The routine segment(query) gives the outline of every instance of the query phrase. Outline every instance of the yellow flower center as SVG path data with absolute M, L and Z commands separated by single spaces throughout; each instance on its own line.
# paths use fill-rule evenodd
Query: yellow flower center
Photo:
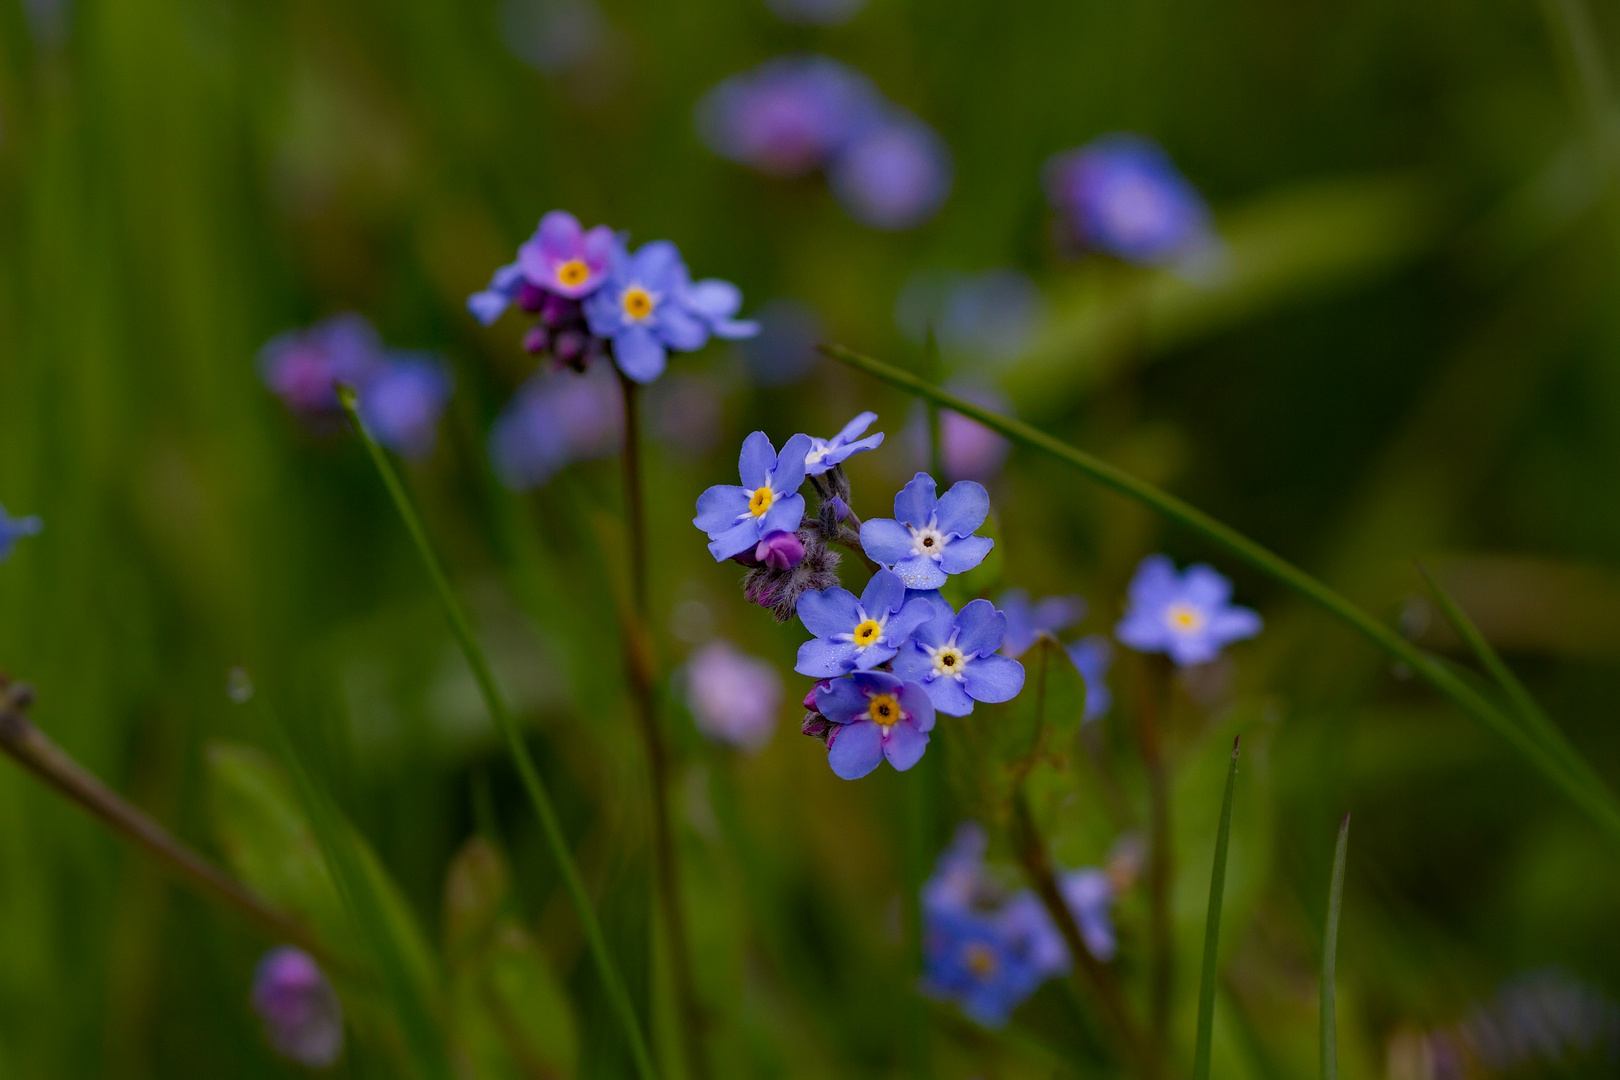
M 965 959 L 967 966 L 973 975 L 981 979 L 987 978 L 993 974 L 997 967 L 997 961 L 993 950 L 980 942 L 967 946 Z
M 899 721 L 901 717 L 901 711 L 898 701 L 890 695 L 880 694 L 871 698 L 868 711 L 871 719 L 881 726 L 888 727 Z
M 1202 612 L 1192 606 L 1184 604 L 1172 604 L 1166 612 L 1166 619 L 1171 629 L 1181 632 L 1196 632 L 1204 624 L 1204 616 Z
M 881 637 L 882 629 L 879 623 L 872 619 L 868 619 L 858 624 L 853 633 L 854 644 L 863 647 L 873 644 Z
M 749 502 L 749 510 L 754 517 L 761 517 L 769 510 L 775 500 L 774 494 L 769 486 L 761 486 L 753 492 Z
M 622 305 L 627 315 L 633 319 L 643 319 L 650 315 L 654 306 L 654 301 L 650 294 L 640 287 L 631 287 L 625 291 L 622 297 Z
M 556 269 L 556 278 L 560 284 L 567 287 L 575 287 L 585 282 L 589 276 L 590 272 L 588 267 L 582 260 L 574 259 L 566 262 Z

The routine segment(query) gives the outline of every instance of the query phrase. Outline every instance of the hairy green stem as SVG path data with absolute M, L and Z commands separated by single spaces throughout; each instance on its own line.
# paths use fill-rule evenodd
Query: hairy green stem
M 1380 647 L 1467 714 L 1501 736 L 1594 819 L 1616 842 L 1620 842 L 1620 805 L 1608 789 L 1591 790 L 1515 718 L 1501 710 L 1439 660 L 1410 643 L 1325 584 L 1239 532 L 1172 495 L 1024 423 L 971 403 L 896 367 L 837 346 L 821 346 L 824 354 L 903 390 L 975 420 L 1016 443 L 1049 454 L 1100 483 L 1143 504 L 1235 555 L 1247 564 L 1312 601 Z
M 656 1080 L 657 1076 L 649 1048 L 631 1000 L 615 964 L 551 800 L 513 716 L 498 689 L 490 665 L 453 590 L 411 500 L 387 456 L 366 431 L 356 411 L 353 390 L 340 387 L 340 398 L 353 426 L 368 451 L 420 555 L 454 636 L 477 682 L 487 708 L 508 745 L 525 790 L 536 811 L 566 889 L 579 918 L 601 982 L 624 1031 L 627 1046 L 641 1080 Z

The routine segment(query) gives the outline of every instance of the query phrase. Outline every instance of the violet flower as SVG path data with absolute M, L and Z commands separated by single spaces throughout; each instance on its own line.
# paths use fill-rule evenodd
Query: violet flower
M 295 947 L 281 947 L 270 952 L 261 960 L 254 974 L 252 1004 L 262 1019 L 267 1040 L 278 1055 L 311 1069 L 330 1068 L 341 1055 L 344 1039 L 344 1013 L 339 998 L 313 958 Z
M 767 661 L 745 654 L 726 641 L 714 640 L 700 648 L 687 663 L 686 700 L 699 730 L 712 741 L 754 753 L 769 742 L 775 731 L 783 695 L 782 681 L 774 666 Z

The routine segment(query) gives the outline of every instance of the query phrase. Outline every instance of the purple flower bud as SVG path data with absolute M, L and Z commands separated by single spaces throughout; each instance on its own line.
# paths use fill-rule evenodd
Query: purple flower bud
M 310 1068 L 327 1068 L 335 1063 L 343 1050 L 344 1022 L 342 1006 L 332 986 L 311 957 L 295 947 L 281 947 L 270 952 L 260 961 L 253 980 L 252 1005 L 263 1020 L 265 1035 L 277 1054 Z
M 832 731 L 835 725 L 818 711 L 811 711 L 805 715 L 801 724 L 801 734 L 814 738 L 826 745 L 830 742 Z
M 783 690 L 779 675 L 770 663 L 743 653 L 725 641 L 715 640 L 699 649 L 687 666 L 687 702 L 699 730 L 711 740 L 747 751 L 757 751 L 767 743 L 774 733 Z
M 760 541 L 754 551 L 755 558 L 764 565 L 773 569 L 785 571 L 790 570 L 802 562 L 806 555 L 804 545 L 795 533 L 783 531 L 779 531 L 770 534 Z
M 532 313 L 540 312 L 545 304 L 549 295 L 546 291 L 526 279 L 520 286 L 516 298 L 518 304 L 524 311 Z
M 546 351 L 550 343 L 550 333 L 543 324 L 536 324 L 527 331 L 523 339 L 523 347 L 529 354 L 538 354 Z

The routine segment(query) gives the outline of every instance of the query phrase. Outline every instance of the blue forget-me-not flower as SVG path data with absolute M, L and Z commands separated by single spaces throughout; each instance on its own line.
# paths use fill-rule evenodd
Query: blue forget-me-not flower
M 1011 658 L 997 654 L 1005 635 L 1006 617 L 987 600 L 977 598 L 966 605 L 958 615 L 937 595 L 920 599 L 930 607 L 930 618 L 916 629 L 913 641 L 900 650 L 892 665 L 897 675 L 923 685 L 937 710 L 953 717 L 971 714 L 976 700 L 988 703 L 1006 702 L 1017 695 L 1025 684 L 1024 666 Z
M 9 558 L 17 540 L 26 537 L 36 535 L 42 530 L 43 524 L 39 517 L 31 515 L 20 518 L 11 518 L 2 504 L 0 507 L 0 562 Z
M 1005 591 L 996 603 L 1006 618 L 1006 634 L 1002 649 L 1005 654 L 1015 658 L 1032 647 L 1041 633 L 1056 635 L 1078 622 L 1086 615 L 1086 604 L 1081 597 L 1071 595 L 1048 597 L 1033 603 L 1026 589 L 1016 588 Z
M 1252 610 L 1231 604 L 1232 582 L 1207 565 L 1197 564 L 1178 574 L 1173 562 L 1165 555 L 1151 555 L 1142 561 L 1129 587 L 1129 605 L 1125 616 L 1114 631 L 1119 641 L 1137 651 L 1166 653 L 1179 667 L 1211 662 L 1227 644 L 1258 635 L 1263 624 L 1259 615 Z
M 488 287 L 468 298 L 468 308 L 482 325 L 492 325 L 512 302 L 523 296 L 525 286 L 577 301 L 602 286 L 616 254 L 617 238 L 606 225 L 584 230 L 574 215 L 557 209 L 543 216 L 533 236 L 519 248 L 517 260 L 496 270 Z M 538 297 L 532 297 L 527 306 L 538 309 Z
M 801 621 L 815 637 L 800 646 L 795 670 L 810 677 L 823 678 L 854 670 L 869 670 L 895 657 L 902 647 L 907 646 L 914 631 L 934 613 L 928 600 L 921 597 L 906 598 L 906 590 L 898 575 L 883 569 L 873 575 L 859 599 L 842 587 L 806 592 L 798 598 L 797 612 Z
M 818 685 L 815 691 L 816 709 L 833 725 L 828 734 L 828 761 L 836 776 L 852 781 L 870 773 L 886 758 L 897 771 L 907 771 L 923 757 L 935 719 L 934 708 L 924 688 L 884 671 L 856 672 Z
M 438 423 L 453 392 L 453 378 L 440 362 L 426 354 L 392 353 L 379 371 L 363 385 L 358 394 L 357 409 L 366 429 L 378 443 L 408 458 L 422 458 L 431 453 L 435 444 Z
M 805 480 L 805 457 L 811 443 L 807 435 L 797 434 L 789 439 L 778 455 L 766 433 L 757 430 L 744 441 L 738 465 L 742 486 L 714 485 L 699 496 L 694 524 L 710 536 L 709 551 L 719 562 L 756 547 L 768 535 L 777 531 L 796 532 L 804 518 L 805 500 L 797 491 Z
M 942 587 L 950 574 L 962 573 L 977 567 L 995 544 L 990 538 L 973 535 L 986 521 L 989 511 L 989 497 L 985 487 L 973 481 L 958 482 L 941 497 L 937 497 L 935 480 L 925 473 L 918 473 L 895 497 L 895 519 L 870 519 L 861 524 L 860 539 L 865 553 L 876 562 L 894 570 L 909 589 L 930 590 Z
M 1053 157 L 1045 166 L 1045 182 L 1050 202 L 1059 212 L 1072 239 L 1082 247 L 1099 249 L 1131 262 L 1150 265 L 1171 264 L 1210 246 L 1213 241 L 1209 212 L 1200 194 L 1177 169 L 1167 153 L 1157 143 L 1136 134 L 1106 134 L 1081 148 Z
M 857 415 L 839 432 L 830 439 L 811 438 L 811 448 L 807 456 L 807 472 L 809 476 L 820 476 L 858 453 L 876 448 L 883 442 L 884 434 L 879 432 L 864 438 L 860 437 L 877 418 L 878 414 L 868 411 Z
M 262 1020 L 267 1040 L 279 1055 L 310 1069 L 330 1068 L 340 1057 L 344 1041 L 344 1013 L 336 992 L 313 958 L 295 947 L 280 947 L 266 954 L 255 969 L 251 1003 Z

